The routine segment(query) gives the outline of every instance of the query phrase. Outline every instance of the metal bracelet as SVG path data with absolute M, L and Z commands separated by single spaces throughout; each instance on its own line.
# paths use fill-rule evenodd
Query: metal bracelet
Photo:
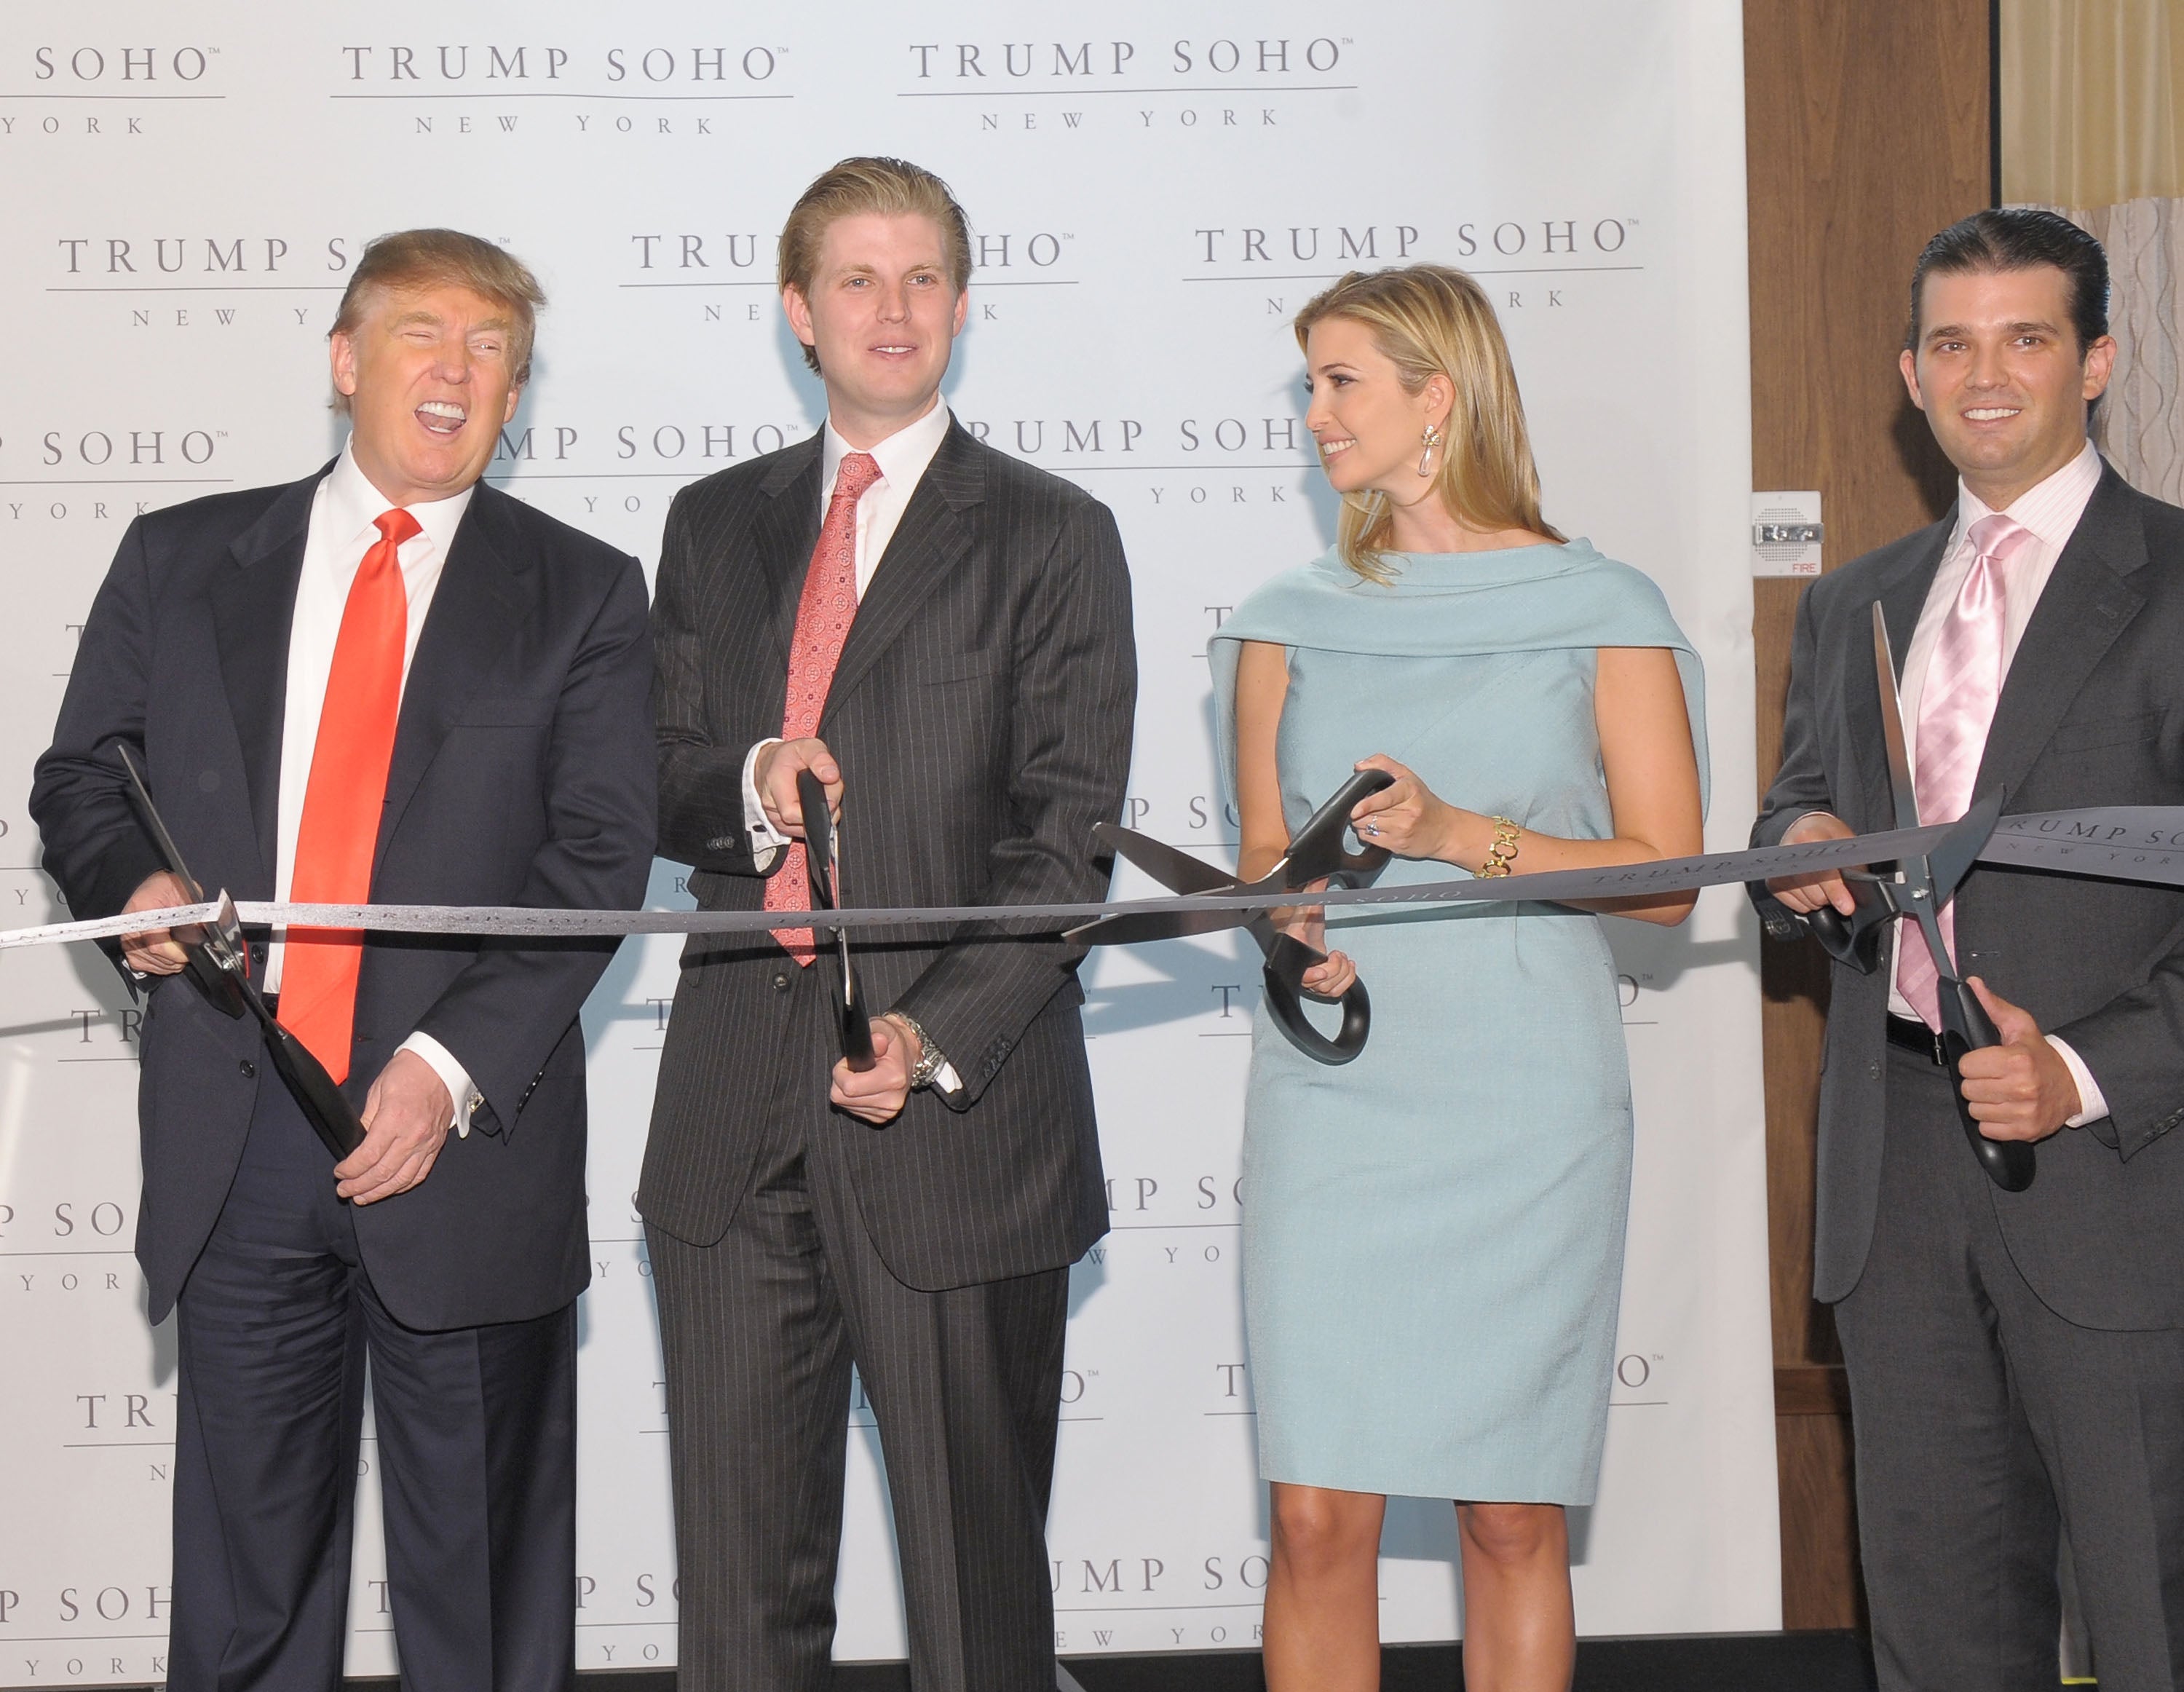
M 908 1084 L 912 1090 L 928 1086 L 948 1060 L 919 1022 L 906 1012 L 897 1008 L 884 1013 L 885 1016 L 898 1022 L 918 1040 L 922 1053 L 917 1064 L 909 1071 Z
M 1478 874 L 1481 879 L 1507 877 L 1512 873 L 1511 863 L 1518 854 L 1519 827 L 1510 818 L 1497 815 L 1491 819 L 1495 826 L 1491 847 Z

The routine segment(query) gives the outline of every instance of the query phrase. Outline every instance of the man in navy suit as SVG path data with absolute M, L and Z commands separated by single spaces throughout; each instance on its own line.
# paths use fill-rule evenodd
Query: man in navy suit
M 140 1111 L 145 1186 L 137 1244 L 154 1322 L 177 1310 L 180 1366 L 170 1682 L 176 1692 L 325 1692 L 340 1680 L 365 1364 L 374 1395 L 392 1606 L 405 1686 L 416 1692 L 566 1689 L 573 1673 L 575 1300 L 587 1283 L 584 1049 L 578 1015 L 613 946 L 297 930 L 255 937 L 253 973 L 287 1025 L 344 1085 L 369 1131 L 360 1149 L 337 1165 L 267 1060 L 261 1033 L 176 982 L 185 954 L 164 931 L 134 936 L 120 949 L 133 982 L 147 983 Z M 527 376 L 538 287 L 520 262 L 477 237 L 431 229 L 382 238 L 359 260 L 331 337 L 333 382 L 354 431 L 335 462 L 298 483 L 201 498 L 134 522 L 98 596 L 31 800 L 49 871 L 80 917 L 186 902 L 131 799 L 117 743 L 134 752 L 191 872 L 242 899 L 631 908 L 645 890 L 655 824 L 646 593 L 637 562 L 479 482 Z

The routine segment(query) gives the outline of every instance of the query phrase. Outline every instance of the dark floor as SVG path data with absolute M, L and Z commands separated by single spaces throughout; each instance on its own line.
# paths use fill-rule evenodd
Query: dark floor
M 1580 1643 L 1574 1692 L 1871 1692 L 1875 1684 L 1868 1655 L 1858 1636 L 1847 1632 L 1586 1640 Z M 1065 1659 L 1065 1667 L 1086 1692 L 1263 1692 L 1264 1683 L 1256 1652 L 1206 1652 L 1179 1655 L 1080 1656 Z M 1458 1648 L 1452 1645 L 1390 1646 L 1384 1653 L 1383 1692 L 1462 1692 Z M 836 1692 L 910 1692 L 906 1667 L 900 1663 L 844 1666 L 835 1673 Z M 579 1674 L 579 1692 L 673 1692 L 672 1672 L 588 1672 Z M 346 1692 L 396 1692 L 392 1680 L 352 1681 Z

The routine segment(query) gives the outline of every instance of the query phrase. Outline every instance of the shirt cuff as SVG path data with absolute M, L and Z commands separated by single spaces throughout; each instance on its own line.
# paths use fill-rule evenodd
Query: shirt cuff
M 468 1071 L 438 1040 L 421 1032 L 413 1032 L 397 1049 L 413 1052 L 429 1064 L 445 1085 L 454 1108 L 451 1125 L 459 1137 L 467 1138 L 472 1116 L 482 1102 L 482 1097 L 475 1086 Z
M 2103 1091 L 2080 1056 L 2068 1043 L 2054 1034 L 2044 1037 L 2070 1071 L 2077 1090 L 2081 1108 L 2079 1112 L 2067 1118 L 2064 1126 L 2076 1128 L 2109 1115 Z
M 780 743 L 779 737 L 756 742 L 748 751 L 743 767 L 741 781 L 746 832 L 749 838 L 755 866 L 762 871 L 772 868 L 777 852 L 792 843 L 791 838 L 774 828 L 766 815 L 755 782 L 755 770 L 757 759 L 766 748 Z
M 1783 828 L 1778 839 L 1786 838 L 1802 821 L 1813 815 L 1826 815 L 1835 817 L 1838 821 L 1842 821 L 1836 814 L 1824 807 L 1814 807 L 1794 815 Z
M 961 1091 L 961 1078 L 951 1063 L 944 1058 L 932 1077 L 931 1086 L 946 1094 L 953 1095 Z

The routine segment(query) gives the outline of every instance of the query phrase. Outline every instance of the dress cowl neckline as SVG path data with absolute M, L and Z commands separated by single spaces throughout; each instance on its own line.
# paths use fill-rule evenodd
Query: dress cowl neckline
M 1463 553 L 1384 554 L 1392 578 L 1384 583 L 1358 576 L 1332 550 L 1306 566 L 1268 582 L 1226 620 L 1218 637 L 1224 640 L 1262 640 L 1286 646 L 1400 656 L 1450 656 L 1617 644 L 1688 647 L 1654 584 L 1631 567 L 1607 559 L 1585 539 L 1568 543 Z
M 1208 644 L 1223 787 L 1234 802 L 1234 701 L 1236 665 L 1243 642 L 1260 642 L 1287 648 L 1407 658 L 1450 658 L 1607 647 L 1662 647 L 1672 651 L 1681 678 L 1703 792 L 1708 783 L 1703 671 L 1697 653 L 1678 626 L 1658 587 L 1641 571 L 1602 555 L 1587 539 L 1467 553 L 1384 554 L 1392 578 L 1384 583 L 1360 576 L 1334 551 L 1266 583 L 1229 615 Z

